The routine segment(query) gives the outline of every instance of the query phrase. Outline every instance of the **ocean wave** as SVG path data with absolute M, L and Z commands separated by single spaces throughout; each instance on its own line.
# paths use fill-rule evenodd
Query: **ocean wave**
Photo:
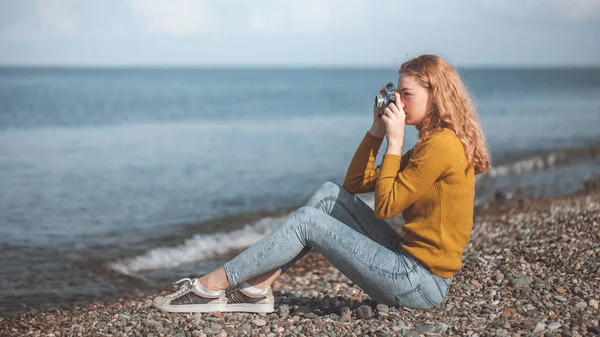
M 233 230 L 206 234 L 197 234 L 186 240 L 182 244 L 175 246 L 152 248 L 139 255 L 107 262 L 109 268 L 122 274 L 131 275 L 141 272 L 174 268 L 184 265 L 214 260 L 231 252 L 247 248 L 258 241 L 284 221 L 289 215 L 289 208 L 286 212 L 280 209 L 277 215 L 270 215 L 262 217 L 255 222 L 247 223 L 241 228 Z M 374 208 L 374 197 L 372 193 L 358 195 L 369 207 Z
M 578 160 L 596 160 L 600 158 L 600 144 L 592 144 L 592 145 L 575 148 L 571 148 L 556 150 L 542 150 L 532 153 L 525 153 L 509 155 L 504 158 L 503 163 L 497 166 L 492 166 L 482 177 L 494 178 L 512 175 L 520 175 L 525 173 L 549 169 L 557 166 L 566 164 Z
M 180 245 L 173 247 L 160 247 L 152 249 L 141 255 L 129 258 L 119 260 L 107 263 L 108 267 L 122 274 L 131 275 L 139 272 L 164 269 L 174 268 L 182 265 L 196 263 L 213 259 L 225 255 L 229 252 L 245 248 L 250 246 L 259 240 L 285 220 L 286 216 L 279 217 L 265 217 L 253 223 L 247 224 L 242 228 L 228 232 L 220 232 L 209 234 L 199 234 L 195 235 Z
M 567 159 L 567 154 L 561 151 L 561 152 L 550 153 L 546 155 L 535 156 L 531 158 L 524 159 L 514 162 L 502 165 L 490 167 L 490 168 L 484 175 L 492 178 L 510 175 L 512 174 L 517 175 L 530 172 L 547 169 L 563 162 Z

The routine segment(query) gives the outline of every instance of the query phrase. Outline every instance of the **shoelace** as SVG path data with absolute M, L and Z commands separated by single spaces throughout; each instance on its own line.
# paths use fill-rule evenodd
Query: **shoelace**
M 185 292 L 193 286 L 197 280 L 196 278 L 191 279 L 189 278 L 184 278 L 172 283 L 174 284 L 178 284 L 185 281 L 189 282 L 183 285 L 174 293 L 167 295 L 168 298 L 174 298 L 180 295 Z

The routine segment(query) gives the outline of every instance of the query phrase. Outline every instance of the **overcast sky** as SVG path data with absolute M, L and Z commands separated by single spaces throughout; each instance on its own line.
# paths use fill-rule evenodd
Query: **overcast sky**
M 75 65 L 207 66 L 216 65 L 320 65 L 394 67 L 408 58 L 423 53 L 440 54 L 459 66 L 502 65 L 600 65 L 600 0 L 285 0 L 0 0 L 0 64 Z

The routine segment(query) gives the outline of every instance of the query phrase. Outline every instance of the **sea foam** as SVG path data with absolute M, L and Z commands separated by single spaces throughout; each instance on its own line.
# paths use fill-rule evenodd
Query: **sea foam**
M 133 257 L 119 260 L 108 263 L 109 267 L 118 272 L 129 275 L 145 271 L 173 268 L 186 264 L 198 263 L 224 256 L 230 252 L 248 247 L 258 241 L 284 221 L 286 217 L 265 217 L 254 223 L 246 224 L 243 228 L 227 232 L 220 232 L 209 234 L 198 234 L 193 236 L 180 245 L 173 247 L 160 247 L 152 249 L 140 255 Z

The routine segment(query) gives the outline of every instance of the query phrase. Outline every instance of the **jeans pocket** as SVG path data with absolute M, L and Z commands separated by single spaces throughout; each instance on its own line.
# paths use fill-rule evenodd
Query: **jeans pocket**
M 420 284 L 413 289 L 395 296 L 396 304 L 397 307 L 406 307 L 414 309 L 430 309 L 436 305 L 429 297 Z
M 419 266 L 415 259 L 410 256 L 407 252 L 402 249 L 399 253 L 399 255 L 400 265 L 403 266 L 403 269 L 406 275 L 412 274 L 416 272 L 417 271 Z

